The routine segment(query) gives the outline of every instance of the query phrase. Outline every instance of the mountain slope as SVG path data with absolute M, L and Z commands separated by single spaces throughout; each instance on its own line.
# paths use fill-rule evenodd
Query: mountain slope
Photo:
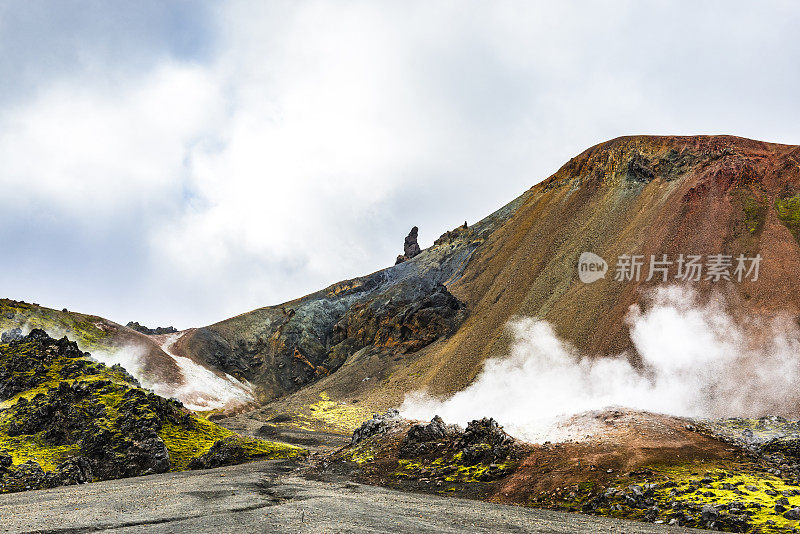
M 274 352 L 269 343 L 285 344 L 285 355 L 306 341 L 317 345 L 319 355 L 334 348 L 336 324 L 360 302 L 391 302 L 399 293 L 412 301 L 422 299 L 433 283 L 442 283 L 463 308 L 454 318 L 455 332 L 432 336 L 435 340 L 410 353 L 372 340 L 347 355 L 335 371 L 307 376 L 300 391 L 272 403 L 262 416 L 305 409 L 306 415 L 324 421 L 319 398 L 340 402 L 328 408 L 327 423 L 339 421 L 343 426 L 372 410 L 398 405 L 407 392 L 425 388 L 435 395 L 449 395 L 471 383 L 488 357 L 506 355 L 510 341 L 505 325 L 516 315 L 550 320 L 559 336 L 588 355 L 616 354 L 631 347 L 625 317 L 631 305 L 642 301 L 659 280 L 614 282 L 614 262 L 619 255 L 702 255 L 763 256 L 759 280 L 740 283 L 703 280 L 690 284 L 703 300 L 719 293 L 735 315 L 766 317 L 781 313 L 797 318 L 800 271 L 800 165 L 800 148 L 725 136 L 673 137 L 638 136 L 615 139 L 590 148 L 563 166 L 560 170 L 487 219 L 442 240 L 413 259 L 370 276 L 343 283 L 285 305 L 305 312 L 290 336 L 271 322 L 281 307 L 260 309 L 202 330 L 215 333 L 217 359 L 205 360 L 226 369 L 241 347 L 256 357 Z M 583 251 L 594 252 L 611 264 L 606 278 L 589 285 L 579 282 L 577 260 Z M 198 336 L 184 346 L 189 353 L 207 350 L 208 345 Z M 328 317 L 317 310 L 333 307 L 340 311 Z M 369 329 L 356 320 L 356 332 Z
M 91 352 L 95 358 L 109 365 L 120 364 L 145 387 L 162 396 L 178 399 L 195 411 L 238 411 L 255 402 L 249 385 L 222 371 L 210 369 L 191 359 L 175 355 L 170 351 L 179 334 L 149 335 L 98 316 L 84 314 L 64 309 L 59 311 L 34 304 L 6 299 L 0 299 L 0 332 L 8 332 L 18 329 L 24 333 L 37 328 L 44 330 L 54 337 L 66 336 L 77 343 L 81 350 Z
M 59 340 L 52 339 L 42 330 L 34 329 L 26 336 L 4 334 L 0 349 L 0 493 L 173 471 L 238 463 L 254 458 L 285 457 L 300 455 L 301 450 L 291 446 L 241 437 L 191 413 L 176 401 L 163 398 L 140 388 L 135 379 L 119 366 L 108 367 L 93 360 L 65 337 Z
M 471 383 L 487 358 L 506 355 L 512 340 L 506 326 L 513 317 L 526 316 L 549 320 L 558 336 L 589 356 L 630 352 L 629 327 L 625 319 L 631 305 L 643 303 L 660 280 L 646 281 L 646 264 L 640 280 L 614 281 L 615 260 L 622 255 L 660 256 L 699 255 L 762 256 L 758 281 L 699 281 L 686 284 L 704 300 L 718 295 L 736 318 L 800 315 L 797 298 L 800 271 L 800 148 L 726 136 L 639 136 L 614 139 L 585 150 L 551 176 L 482 221 L 446 232 L 433 246 L 407 261 L 372 274 L 342 282 L 282 305 L 261 308 L 203 328 L 192 329 L 166 337 L 145 336 L 116 324 L 110 339 L 133 339 L 147 348 L 148 371 L 174 383 L 189 374 L 175 362 L 197 365 L 227 382 L 240 380 L 264 409 L 225 424 L 254 431 L 267 419 L 328 428 L 351 429 L 373 411 L 399 405 L 407 392 L 424 389 L 435 395 L 450 395 Z M 578 279 L 578 257 L 588 250 L 610 264 L 605 278 L 586 285 Z M 17 307 L 0 317 L 2 328 L 27 324 L 44 310 L 3 300 L 3 309 Z M 47 311 L 50 328 L 68 320 L 83 324 L 85 315 Z M 96 317 L 93 324 L 110 324 Z
M 419 378 L 436 393 L 449 393 L 466 385 L 488 356 L 505 353 L 508 341 L 503 326 L 516 314 L 550 320 L 559 336 L 589 354 L 615 354 L 629 347 L 625 317 L 631 305 L 639 302 L 660 280 L 615 282 L 612 274 L 590 285 L 579 282 L 576 263 L 582 251 L 593 251 L 610 263 L 622 254 L 660 255 L 717 254 L 763 256 L 759 281 L 748 283 L 700 281 L 691 286 L 706 298 L 714 291 L 723 295 L 735 313 L 767 315 L 782 312 L 797 317 L 800 274 L 800 250 L 791 219 L 796 218 L 800 175 L 800 148 L 724 136 L 707 137 L 624 137 L 592 147 L 566 164 L 556 174 L 530 190 L 531 195 L 510 220 L 490 236 L 473 257 L 460 280 L 451 286 L 451 292 L 466 303 L 471 315 L 456 335 L 430 354 L 425 361 L 436 362 Z

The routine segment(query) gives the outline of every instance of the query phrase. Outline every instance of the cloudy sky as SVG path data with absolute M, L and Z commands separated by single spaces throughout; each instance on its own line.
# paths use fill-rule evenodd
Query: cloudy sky
M 260 306 L 282 302 L 332 283 L 392 264 L 411 225 L 419 225 L 422 246 L 466 220 L 472 223 L 514 198 L 588 146 L 619 135 L 725 133 L 794 144 L 800 143 L 800 39 L 800 10 L 791 2 L 432 2 L 282 2 L 104 2 L 0 0 L 0 296 L 153 325 L 199 326 Z

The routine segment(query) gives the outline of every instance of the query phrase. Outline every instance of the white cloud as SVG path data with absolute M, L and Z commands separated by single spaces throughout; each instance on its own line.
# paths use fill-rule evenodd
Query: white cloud
M 165 64 L 145 78 L 133 80 L 130 85 L 109 87 L 87 84 L 85 79 L 56 82 L 24 105 L 9 110 L 0 117 L 0 159 L 5 163 L 0 178 L 0 186 L 15 195 L 0 196 L 0 202 L 8 207 L 23 202 L 31 206 L 43 205 L 71 216 L 79 216 L 92 225 L 94 217 L 108 217 L 121 210 L 139 209 L 144 202 L 159 202 L 159 196 L 181 188 L 186 152 L 206 134 L 219 105 L 218 91 L 208 73 L 199 67 Z

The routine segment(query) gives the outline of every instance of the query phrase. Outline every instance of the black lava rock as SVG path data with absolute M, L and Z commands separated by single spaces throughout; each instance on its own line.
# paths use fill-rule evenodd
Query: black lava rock
M 360 442 L 373 436 L 386 433 L 390 430 L 400 426 L 402 420 L 397 409 L 391 409 L 383 414 L 374 414 L 372 418 L 362 423 L 361 426 L 354 431 L 351 440 L 351 445 L 355 445 Z

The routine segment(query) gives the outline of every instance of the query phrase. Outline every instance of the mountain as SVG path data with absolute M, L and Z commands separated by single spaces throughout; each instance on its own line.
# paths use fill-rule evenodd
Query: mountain
M 240 411 L 250 403 L 262 405 L 261 410 L 229 421 L 233 428 L 251 429 L 269 419 L 350 431 L 373 411 L 399 405 L 408 392 L 422 389 L 443 397 L 469 386 L 488 358 L 507 354 L 512 340 L 506 324 L 516 316 L 546 319 L 559 337 L 591 357 L 631 351 L 630 329 L 625 319 L 632 305 L 641 303 L 651 289 L 662 283 L 658 276 L 646 281 L 649 258 L 719 255 L 761 259 L 758 281 L 708 280 L 687 283 L 701 300 L 720 295 L 736 317 L 799 316 L 797 293 L 800 274 L 800 148 L 728 136 L 634 136 L 614 139 L 591 147 L 508 204 L 474 225 L 461 225 L 443 234 L 434 245 L 405 261 L 372 274 L 348 280 L 284 304 L 260 308 L 203 328 L 191 329 L 165 337 L 147 336 L 102 320 L 67 314 L 81 332 L 85 321 L 111 329 L 113 339 L 128 339 L 148 349 L 144 371 L 169 378 L 177 362 L 191 362 L 253 396 L 222 407 Z M 609 264 L 605 278 L 586 284 L 579 279 L 578 262 L 583 252 L 592 252 Z M 616 282 L 615 263 L 623 255 L 643 257 L 645 277 Z M 39 311 L 16 307 L 13 322 L 20 324 Z M 0 314 L 3 329 L 12 322 Z
M 413 259 L 365 277 L 349 280 L 281 306 L 262 308 L 183 335 L 177 347 L 216 368 L 241 373 L 259 387 L 262 402 L 277 398 L 264 413 L 297 412 L 321 416 L 322 409 L 308 411 L 323 395 L 340 402 L 326 420 L 346 426 L 350 416 L 401 404 L 405 393 L 423 388 L 436 395 L 449 395 L 469 385 L 488 357 L 506 355 L 511 340 L 505 326 L 516 315 L 549 320 L 559 337 L 589 355 L 616 354 L 631 347 L 625 316 L 661 280 L 615 282 L 613 262 L 622 254 L 643 256 L 718 255 L 762 257 L 758 281 L 701 280 L 690 284 L 702 299 L 721 294 L 735 314 L 765 317 L 779 313 L 797 317 L 800 274 L 800 148 L 727 136 L 670 137 L 638 136 L 618 138 L 592 147 L 563 165 L 556 173 L 482 221 L 450 231 Z M 579 280 L 577 261 L 585 250 L 596 254 L 611 264 L 606 278 L 587 285 Z
M 591 147 L 505 206 L 477 223 L 458 225 L 420 252 L 413 228 L 393 266 L 279 305 L 257 309 L 208 326 L 181 331 L 117 324 L 99 317 L 0 299 L 0 304 L 0 459 L 0 492 L 219 465 L 252 459 L 303 455 L 303 451 L 282 441 L 319 449 L 303 466 L 314 479 L 347 479 L 409 490 L 681 525 L 745 532 L 793 532 L 800 517 L 800 423 L 773 415 L 798 416 L 800 317 L 800 148 L 726 136 L 668 137 L 622 137 Z M 431 419 L 430 423 L 405 420 L 395 408 L 420 390 L 429 393 L 436 411 L 421 416 L 404 407 L 403 415 Z M 649 331 L 637 331 L 661 291 L 670 291 L 672 309 L 645 318 Z M 660 343 L 660 362 L 647 352 Z

